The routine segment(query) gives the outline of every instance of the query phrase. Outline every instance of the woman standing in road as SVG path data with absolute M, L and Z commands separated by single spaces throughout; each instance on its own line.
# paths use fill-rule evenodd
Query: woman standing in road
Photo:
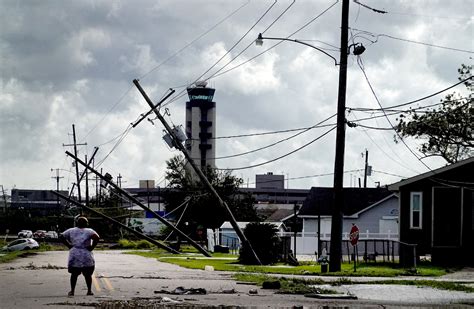
M 76 222 L 78 226 L 67 230 L 60 235 L 62 241 L 70 250 L 68 260 L 68 271 L 71 275 L 70 282 L 71 289 L 68 295 L 73 297 L 78 276 L 82 273 L 85 279 L 87 287 L 87 295 L 93 295 L 91 288 L 92 284 L 92 277 L 95 267 L 95 260 L 92 251 L 96 246 L 100 238 L 98 234 L 91 228 L 87 228 L 88 224 L 87 218 L 83 217 L 79 217 Z

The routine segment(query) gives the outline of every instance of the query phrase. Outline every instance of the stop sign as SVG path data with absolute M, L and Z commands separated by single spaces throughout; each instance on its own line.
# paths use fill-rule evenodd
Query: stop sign
M 353 223 L 350 233 L 350 241 L 353 246 L 357 245 L 357 244 L 359 237 L 359 231 L 358 227 L 354 224 Z

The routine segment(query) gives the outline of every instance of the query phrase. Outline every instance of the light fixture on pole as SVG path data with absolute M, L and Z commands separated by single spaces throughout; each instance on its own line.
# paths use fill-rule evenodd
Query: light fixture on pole
M 317 47 L 300 40 L 294 39 L 275 37 L 263 37 L 261 33 L 260 32 L 255 42 L 256 46 L 263 46 L 263 40 L 267 40 L 288 41 L 304 45 L 312 48 L 317 50 L 321 52 L 327 56 L 333 59 L 335 63 L 335 65 L 338 65 L 336 58 L 335 58 L 331 55 L 325 51 Z
M 353 55 L 359 55 L 363 53 L 365 49 L 361 44 L 353 44 L 348 47 L 348 29 L 349 7 L 349 0 L 343 0 L 342 5 L 341 31 L 340 52 L 340 60 L 338 64 L 335 58 L 323 50 L 319 48 L 302 41 L 293 39 L 283 38 L 264 37 L 260 33 L 256 41 L 256 46 L 262 46 L 264 39 L 295 42 L 310 47 L 319 51 L 333 59 L 336 65 L 339 65 L 339 83 L 338 92 L 337 115 L 336 143 L 334 169 L 334 180 L 333 189 L 334 193 L 333 204 L 333 209 L 331 223 L 331 231 L 330 260 L 329 271 L 334 272 L 341 270 L 342 248 L 342 224 L 343 216 L 342 211 L 344 203 L 343 188 L 344 164 L 345 132 L 345 104 L 347 77 L 347 59 L 350 52 L 350 47 L 354 47 Z

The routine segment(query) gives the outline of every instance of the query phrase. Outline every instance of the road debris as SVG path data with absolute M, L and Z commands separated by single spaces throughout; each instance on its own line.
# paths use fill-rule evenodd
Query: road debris
M 154 291 L 155 294 L 163 294 L 182 295 L 203 295 L 207 294 L 207 291 L 203 288 L 189 288 L 187 289 L 183 287 L 178 287 L 171 291 L 165 290 L 164 289 L 160 290 Z

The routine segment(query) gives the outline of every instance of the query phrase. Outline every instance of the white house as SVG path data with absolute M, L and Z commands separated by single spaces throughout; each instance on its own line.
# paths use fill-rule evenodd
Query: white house
M 353 223 L 358 226 L 360 233 L 360 238 L 370 238 L 398 240 L 398 196 L 384 188 L 344 188 L 343 225 L 343 239 L 348 239 L 350 230 Z M 298 217 L 302 219 L 302 230 L 296 239 L 296 246 L 297 254 L 315 254 L 318 250 L 318 227 L 319 225 L 320 240 L 326 241 L 330 240 L 331 234 L 332 209 L 333 199 L 333 188 L 313 187 L 298 214 Z

